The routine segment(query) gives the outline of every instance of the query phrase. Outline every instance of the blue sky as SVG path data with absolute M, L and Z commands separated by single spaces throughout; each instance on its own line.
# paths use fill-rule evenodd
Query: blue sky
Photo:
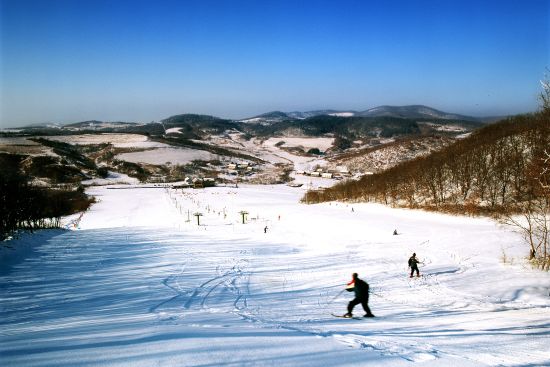
M 539 83 L 550 64 L 550 0 L 508 1 L 348 1 L 238 1 L 164 1 L 0 0 L 0 126 L 4 127 L 48 121 L 65 123 L 92 119 L 148 122 L 181 113 L 204 113 L 229 118 L 242 118 L 273 110 L 285 111 L 323 109 L 362 110 L 380 105 L 425 104 L 445 111 L 475 115 L 497 115 L 534 111 L 538 104 Z

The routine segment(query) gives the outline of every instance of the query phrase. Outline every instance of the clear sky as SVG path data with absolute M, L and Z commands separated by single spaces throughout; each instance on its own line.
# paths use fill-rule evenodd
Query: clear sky
M 242 118 L 273 110 L 351 109 L 362 110 L 380 105 L 425 104 L 445 111 L 479 116 L 534 111 L 537 107 L 541 80 L 550 65 L 550 0 L 503 1 L 463 0 L 403 1 L 336 0 L 332 1 L 268 0 L 244 1 L 80 0 L 0 0 L 0 128 L 42 122 L 75 122 L 89 119 L 146 122 L 181 113 L 200 113 L 229 118 Z

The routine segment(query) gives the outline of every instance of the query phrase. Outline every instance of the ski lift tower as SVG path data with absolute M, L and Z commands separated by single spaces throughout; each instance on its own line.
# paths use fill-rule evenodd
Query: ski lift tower
M 199 212 L 195 212 L 194 215 L 195 216 L 197 217 L 197 225 L 200 226 L 200 218 L 203 214 Z
M 250 214 L 246 211 L 240 211 L 239 213 L 241 214 L 242 218 L 242 224 L 245 224 L 245 221 L 246 215 Z
M 187 218 L 186 222 L 190 222 L 190 211 L 188 208 L 187 213 Z

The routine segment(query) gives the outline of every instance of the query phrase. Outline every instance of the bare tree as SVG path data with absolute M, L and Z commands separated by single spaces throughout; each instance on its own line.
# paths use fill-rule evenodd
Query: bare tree
M 546 110 L 550 109 L 550 81 L 548 75 L 549 74 L 545 74 L 545 79 L 540 81 L 543 91 L 539 94 L 539 99 L 541 103 L 541 108 L 542 110 Z M 550 72 L 549 68 L 546 72 Z
M 533 261 L 534 260 L 541 256 L 538 255 L 541 249 L 548 246 L 544 246 L 548 239 L 548 227 L 545 228 L 541 225 L 548 222 L 543 219 L 541 213 L 548 209 L 547 204 L 539 200 L 530 200 L 521 215 L 508 214 L 503 216 L 501 219 L 501 223 L 513 227 L 522 234 L 525 241 L 529 246 L 529 260 Z
M 534 156 L 528 176 L 531 176 L 531 197 L 527 202 L 522 215 L 518 216 L 510 215 L 505 215 L 502 221 L 503 223 L 514 227 L 521 232 L 526 242 L 530 246 L 529 259 L 543 270 L 550 271 L 550 252 L 549 243 L 550 221 L 550 152 L 545 148 L 538 151 Z M 540 95 L 542 114 L 545 119 L 550 111 L 550 82 L 547 80 L 541 81 L 543 89 Z M 543 143 L 542 146 L 548 146 Z

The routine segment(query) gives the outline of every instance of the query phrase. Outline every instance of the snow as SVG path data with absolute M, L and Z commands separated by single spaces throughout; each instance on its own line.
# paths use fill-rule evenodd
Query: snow
M 422 122 L 422 124 L 424 124 L 436 130 L 436 131 L 445 132 L 451 132 L 456 133 L 465 132 L 466 130 L 467 129 L 459 125 L 447 124 L 445 125 L 428 122 Z
M 75 135 L 53 136 L 47 136 L 46 139 L 51 140 L 58 141 L 70 144 L 81 145 L 95 145 L 105 143 L 111 143 L 114 147 L 121 148 L 160 148 L 169 147 L 169 145 L 149 140 L 148 136 L 137 134 L 124 134 L 111 133 L 107 134 L 85 134 Z
M 181 134 L 182 132 L 181 133 L 182 128 L 180 127 L 176 127 L 172 128 L 166 129 L 166 134 L 174 133 Z
M 139 179 L 131 177 L 125 174 L 117 172 L 109 171 L 107 178 L 97 178 L 81 181 L 82 185 L 87 186 L 100 186 L 104 185 L 125 184 L 139 184 Z
M 247 124 L 258 124 L 266 126 L 268 126 L 274 123 L 284 120 L 284 118 L 280 117 L 268 117 L 262 116 L 264 117 L 258 117 L 241 120 L 239 120 L 239 122 Z
M 326 160 L 315 157 L 304 155 L 297 155 L 281 148 L 302 147 L 307 151 L 311 148 L 318 148 L 321 150 L 328 150 L 332 145 L 335 138 L 329 137 L 314 138 L 310 137 L 274 137 L 264 140 L 256 138 L 247 139 L 240 133 L 232 132 L 221 136 L 214 135 L 209 137 L 208 143 L 213 145 L 220 146 L 239 152 L 245 151 L 249 155 L 259 158 L 272 165 L 279 163 L 293 165 L 295 170 L 310 170 L 317 165 L 325 166 L 327 164 Z M 285 143 L 280 147 L 276 146 L 281 140 Z
M 252 118 L 241 120 L 238 122 L 247 123 L 257 123 L 263 121 L 264 119 L 256 117 L 257 118 Z
M 173 190 L 155 186 L 109 186 L 88 188 L 99 202 L 81 216 L 66 219 L 68 231 L 43 231 L 8 242 L 11 248 L 2 246 L 0 281 L 0 365 L 5 366 L 271 366 L 408 366 L 417 362 L 424 366 L 541 366 L 550 364 L 550 274 L 529 268 L 523 259 L 527 251 L 519 235 L 486 219 L 458 217 L 366 204 L 327 203 L 307 206 L 298 202 L 306 189 L 284 186 L 241 186 L 237 188 L 222 187 L 197 190 Z M 353 271 L 371 284 L 370 306 L 377 318 L 361 320 L 334 318 L 331 313 L 344 313 L 351 294 L 339 294 Z M 423 262 L 420 278 L 408 279 L 406 263 L 413 250 Z M 202 212 L 200 227 L 193 213 Z M 249 213 L 243 225 L 240 211 Z M 356 315 L 363 315 L 361 308 L 355 308 Z M 501 262 L 503 251 L 509 262 Z
M 191 162 L 195 160 L 212 161 L 210 160 L 222 159 L 222 157 L 211 153 L 207 151 L 185 148 L 160 148 L 156 149 L 137 152 L 123 153 L 116 156 L 116 159 L 122 160 L 135 163 L 143 163 L 157 165 L 163 165 L 169 162 L 174 165 L 183 165 Z
M 328 115 L 332 116 L 343 117 L 351 117 L 355 115 L 355 113 L 351 112 L 337 112 L 335 113 L 329 113 Z
M 264 141 L 264 145 L 271 147 L 278 143 L 282 141 L 284 142 L 284 147 L 303 147 L 306 151 L 312 148 L 317 148 L 322 151 L 325 151 L 333 146 L 334 138 L 319 138 L 297 137 L 273 137 Z
M 282 147 L 288 148 L 302 146 L 307 150 L 313 147 L 328 149 L 332 144 L 334 138 L 279 137 L 267 139 L 263 141 L 255 138 L 248 140 L 242 139 L 238 141 L 245 151 L 251 153 L 255 156 L 272 163 L 280 163 L 293 164 L 296 169 L 309 166 L 312 161 L 318 162 L 321 161 L 325 164 L 325 160 L 320 160 L 316 157 L 301 155 L 297 155 L 283 149 L 275 145 L 283 140 L 285 143 Z M 233 138 L 238 139 L 235 135 Z

